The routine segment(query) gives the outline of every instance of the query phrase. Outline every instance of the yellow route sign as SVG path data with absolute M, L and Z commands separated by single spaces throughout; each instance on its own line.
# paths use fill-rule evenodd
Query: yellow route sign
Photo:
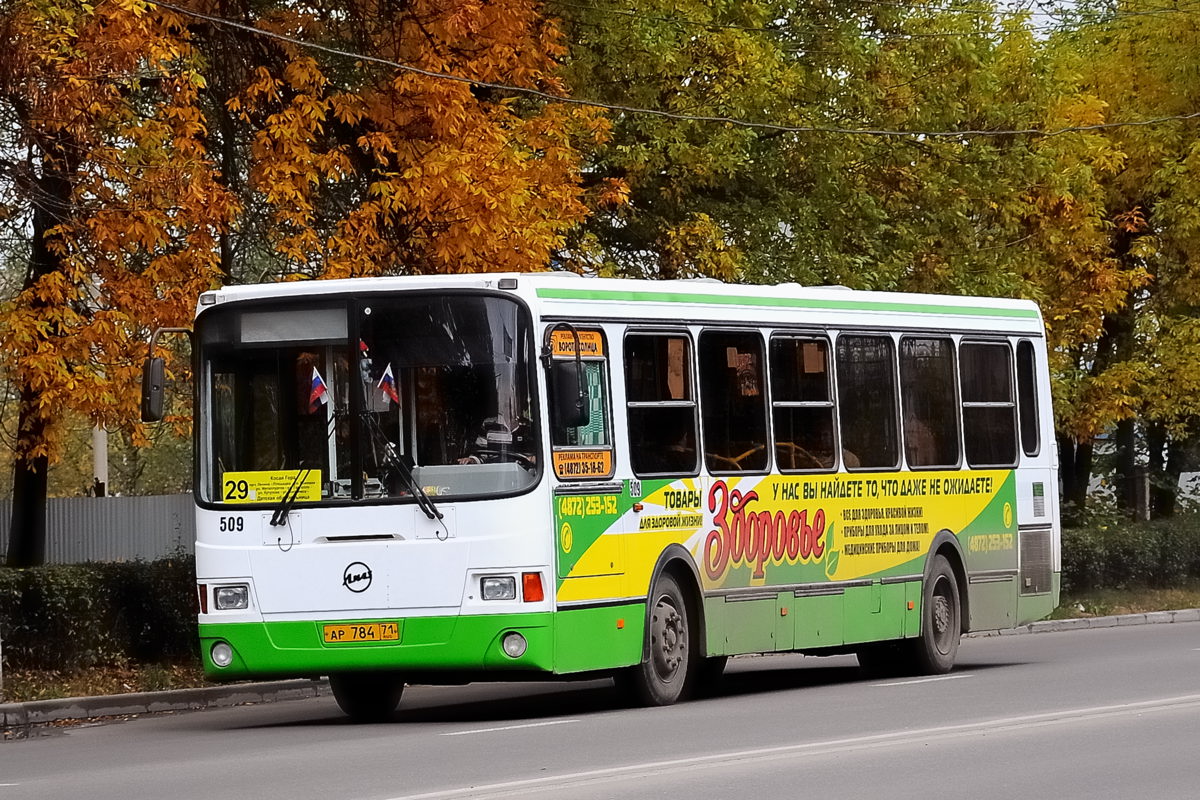
M 286 494 L 298 501 L 319 501 L 321 497 L 322 471 L 317 469 L 300 470 L 247 471 L 239 472 L 225 472 L 222 477 L 221 499 L 227 503 L 268 503 L 282 501 Z
M 580 350 L 580 356 L 584 358 L 605 356 L 603 335 L 598 330 L 578 330 Z M 558 328 L 551 333 L 551 350 L 554 358 L 573 358 L 576 352 L 574 335 L 570 331 Z

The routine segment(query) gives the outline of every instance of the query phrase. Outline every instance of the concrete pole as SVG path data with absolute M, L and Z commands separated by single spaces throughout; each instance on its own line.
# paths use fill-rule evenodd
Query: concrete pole
M 98 425 L 93 428 L 93 464 L 94 482 L 93 486 L 95 496 L 100 497 L 108 495 L 108 433 L 102 426 Z

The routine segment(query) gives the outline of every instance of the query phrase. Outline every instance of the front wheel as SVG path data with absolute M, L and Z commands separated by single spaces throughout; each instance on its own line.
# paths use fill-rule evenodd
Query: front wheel
M 692 625 L 687 602 L 677 580 L 669 574 L 661 574 L 655 582 L 650 597 L 649 623 L 647 628 L 648 656 L 643 662 L 630 668 L 618 680 L 618 684 L 627 687 L 639 704 L 647 706 L 665 706 L 687 697 L 693 689 L 699 659 L 694 649 L 692 639 Z
M 957 579 L 947 559 L 941 555 L 936 555 L 922 591 L 922 616 L 920 636 L 909 642 L 911 667 L 917 672 L 923 674 L 942 674 L 950 671 L 954 665 L 962 631 L 960 594 Z
M 385 720 L 397 709 L 405 685 L 403 679 L 394 673 L 380 672 L 350 672 L 330 675 L 330 686 L 335 699 L 343 712 L 355 722 L 380 722 Z

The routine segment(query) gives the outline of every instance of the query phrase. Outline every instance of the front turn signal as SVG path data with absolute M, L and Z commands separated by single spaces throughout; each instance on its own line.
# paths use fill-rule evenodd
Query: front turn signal
M 544 591 L 540 572 L 526 572 L 522 574 L 522 597 L 524 602 L 541 602 L 544 598 Z

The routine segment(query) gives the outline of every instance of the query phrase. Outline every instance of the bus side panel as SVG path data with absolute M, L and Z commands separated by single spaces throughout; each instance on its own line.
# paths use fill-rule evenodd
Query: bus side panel
M 576 609 L 561 609 L 554 614 L 554 665 L 556 673 L 563 674 L 633 665 L 641 662 L 646 612 L 645 602 L 618 605 Z
M 622 482 L 619 491 L 606 495 L 564 495 L 554 498 L 558 537 L 557 600 L 559 609 L 645 601 L 658 559 L 669 546 L 679 545 L 690 554 L 704 593 L 706 641 L 709 654 L 730 654 L 816 648 L 914 636 L 920 632 L 921 583 L 931 544 L 940 531 L 957 532 L 971 592 L 972 627 L 1009 627 L 1016 615 L 1017 533 L 1013 469 L 953 472 L 828 474 Z M 574 626 L 555 650 L 562 670 L 597 667 L 594 657 L 574 650 L 587 647 Z M 603 638 L 613 620 L 604 620 Z
M 842 644 L 844 640 L 843 623 L 843 593 L 795 598 L 795 649 L 801 649 L 830 647 Z
M 970 619 L 969 629 L 974 631 L 1000 629 L 1013 627 L 1016 610 L 1015 581 L 1010 580 L 999 582 L 969 584 L 970 597 L 969 601 Z
M 1010 471 L 999 481 L 994 494 L 973 520 L 960 531 L 958 537 L 965 560 L 969 598 L 969 629 L 974 630 L 989 630 L 1012 627 L 1016 613 L 1018 568 L 1017 471 Z
M 895 583 L 882 584 L 874 580 L 869 586 L 854 586 L 846 589 L 843 609 L 844 641 L 848 644 L 900 638 L 904 634 L 905 620 L 905 584 Z
M 725 598 L 719 602 L 724 602 L 724 630 L 725 634 L 724 653 L 770 652 L 776 650 L 776 635 L 777 601 L 775 597 L 741 600 Z

